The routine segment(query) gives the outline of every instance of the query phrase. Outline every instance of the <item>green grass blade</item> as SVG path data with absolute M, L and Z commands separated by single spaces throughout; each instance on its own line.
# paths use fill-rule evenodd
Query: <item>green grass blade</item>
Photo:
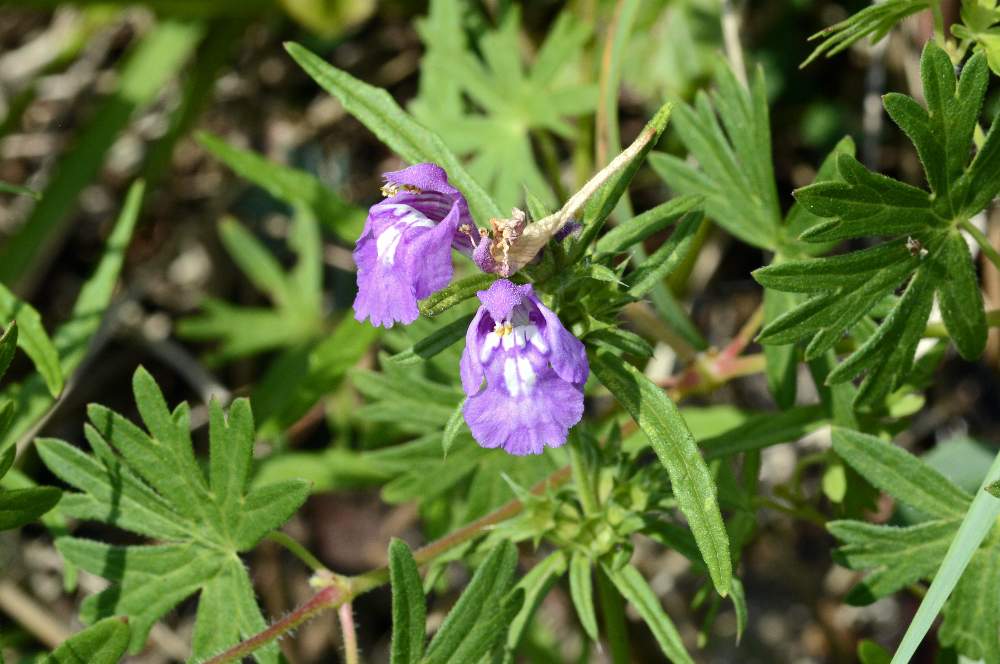
M 949 548 L 942 563 L 892 659 L 891 664 L 907 664 L 934 622 L 951 592 L 955 587 L 972 557 L 1000 516 L 1000 500 L 984 489 L 1000 477 L 1000 454 L 998 454 L 990 468 L 981 488 L 976 494 Z

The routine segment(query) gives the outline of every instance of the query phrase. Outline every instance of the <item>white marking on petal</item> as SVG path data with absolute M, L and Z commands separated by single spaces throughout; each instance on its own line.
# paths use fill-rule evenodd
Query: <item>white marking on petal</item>
M 433 228 L 435 224 L 418 210 L 408 205 L 400 204 L 384 204 L 383 209 L 388 210 L 393 217 L 397 218 L 396 222 L 384 230 L 376 239 L 377 258 L 387 265 L 394 265 L 395 255 L 405 230 L 412 228 Z
M 529 326 L 530 333 L 528 336 L 531 344 L 541 353 L 547 353 L 549 350 L 548 346 L 543 336 L 539 331 L 535 325 Z
M 502 343 L 503 349 L 508 351 L 512 349 L 515 343 L 514 334 L 508 333 L 503 335 L 502 339 Z
M 501 344 L 501 337 L 493 331 L 487 334 L 485 342 L 480 351 L 480 355 L 479 359 L 482 364 L 486 364 L 494 351 Z
M 518 375 L 518 365 L 514 357 L 505 359 L 503 370 L 504 381 L 508 391 L 513 398 L 519 395 L 521 387 L 520 379 Z
M 537 377 L 535 372 L 529 359 L 521 356 L 517 357 L 517 367 L 520 380 L 521 391 L 526 395 L 531 395 Z

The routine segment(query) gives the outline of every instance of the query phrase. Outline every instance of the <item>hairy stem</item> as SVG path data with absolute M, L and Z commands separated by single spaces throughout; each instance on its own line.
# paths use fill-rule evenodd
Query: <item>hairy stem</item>
M 203 663 L 208 664 L 222 664 L 238 661 L 274 640 L 286 634 L 323 611 L 347 606 L 355 597 L 387 583 L 389 579 L 388 567 L 382 567 L 358 576 L 346 577 L 331 573 L 321 568 L 311 583 L 322 587 L 315 595 L 299 607 L 264 630 Z M 441 538 L 415 551 L 414 558 L 418 565 L 424 565 L 451 549 L 477 537 L 490 528 L 519 514 L 525 505 L 519 500 L 512 500 L 494 511 Z M 567 466 L 558 470 L 532 487 L 531 494 L 538 495 L 564 484 L 571 477 L 571 468 Z M 345 626 L 345 649 L 349 657 L 348 632 Z M 341 611 L 341 624 L 344 625 L 344 615 Z M 353 617 L 350 625 L 353 631 Z
M 359 664 L 359 652 L 351 602 L 347 601 L 339 607 L 338 614 L 339 619 L 343 636 L 345 664 Z
M 238 661 L 281 636 L 298 627 L 322 611 L 340 606 L 347 599 L 340 587 L 331 586 L 322 589 L 306 602 L 261 632 L 247 639 L 218 655 L 207 660 L 202 664 L 221 664 Z

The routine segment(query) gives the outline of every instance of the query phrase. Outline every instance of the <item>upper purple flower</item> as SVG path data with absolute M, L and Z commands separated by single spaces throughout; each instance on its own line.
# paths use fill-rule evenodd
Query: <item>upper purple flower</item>
M 488 448 L 500 447 L 514 455 L 539 454 L 546 447 L 559 447 L 566 441 L 569 429 L 581 419 L 583 411 L 583 386 L 590 372 L 583 344 L 564 327 L 554 312 L 543 305 L 535 295 L 531 284 L 521 285 L 502 279 L 477 294 L 482 304 L 470 325 L 460 366 L 463 388 L 468 397 L 462 413 L 474 437 L 481 446 Z
M 357 269 L 358 294 L 354 302 L 355 317 L 361 322 L 368 317 L 373 325 L 390 327 L 396 322 L 411 323 L 419 316 L 417 302 L 446 286 L 452 277 L 451 247 L 455 247 L 471 255 L 472 247 L 471 232 L 472 222 L 466 201 L 460 192 L 449 184 L 445 171 L 435 164 L 425 163 L 383 174 L 387 184 L 383 188 L 386 199 L 370 208 L 364 229 L 356 244 L 353 254 Z

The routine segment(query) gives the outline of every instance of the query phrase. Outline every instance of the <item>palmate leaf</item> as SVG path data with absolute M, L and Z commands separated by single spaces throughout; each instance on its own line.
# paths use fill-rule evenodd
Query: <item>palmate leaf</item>
M 590 36 L 589 28 L 566 11 L 559 16 L 530 67 L 526 67 L 521 58 L 519 10 L 512 6 L 497 29 L 483 34 L 475 50 L 484 54 L 480 59 L 466 42 L 461 26 L 462 0 L 439 0 L 432 2 L 430 14 L 418 28 L 427 50 L 422 66 L 420 94 L 410 107 L 415 117 L 437 133 L 456 154 L 470 157 L 469 171 L 492 192 L 503 210 L 519 203 L 524 187 L 537 195 L 546 206 L 554 206 L 556 201 L 536 164 L 531 141 L 531 131 L 543 130 L 571 138 L 575 129 L 566 119 L 593 111 L 597 101 L 597 87 L 577 82 L 568 76 Z
M 719 65 L 715 79 L 718 89 L 710 96 L 702 91 L 697 94 L 694 106 L 680 105 L 674 110 L 673 125 L 685 145 L 698 162 L 700 170 L 678 157 L 654 151 L 649 162 L 671 188 L 679 193 L 703 196 L 706 215 L 742 241 L 764 249 L 776 250 L 781 216 L 772 164 L 769 120 L 763 71 L 758 69 L 747 91 L 727 66 Z
M 929 580 L 943 574 L 965 521 L 973 511 L 973 497 L 925 463 L 891 443 L 847 429 L 833 428 L 834 450 L 864 478 L 902 503 L 920 512 L 928 519 L 906 527 L 873 524 L 846 520 L 828 522 L 828 530 L 843 544 L 836 552 L 837 562 L 851 569 L 869 571 L 862 582 L 851 591 L 847 599 L 852 604 L 867 604 L 921 580 Z M 960 568 L 951 571 L 957 583 L 944 607 L 945 619 L 938 634 L 942 644 L 951 646 L 970 659 L 995 664 L 1000 660 L 1000 531 L 987 532 L 996 519 L 995 512 L 989 512 L 975 529 L 975 536 L 964 552 L 968 565 L 963 575 Z M 931 613 L 924 622 L 928 628 L 935 615 Z M 983 491 L 984 500 L 997 501 Z M 978 545 L 984 535 L 986 543 Z
M 210 451 L 206 476 L 194 456 L 189 427 L 189 409 L 186 402 L 170 412 L 154 379 L 142 367 L 134 374 L 133 387 L 138 411 L 149 433 L 102 406 L 91 405 L 85 434 L 93 452 L 91 456 L 59 440 L 43 439 L 36 442 L 42 459 L 53 473 L 82 492 L 65 494 L 60 508 L 69 516 L 106 523 L 156 540 L 156 545 L 115 546 L 93 540 L 65 537 L 56 542 L 65 559 L 112 582 L 109 588 L 84 600 L 80 614 L 86 623 L 113 614 L 129 616 L 132 631 L 130 652 L 140 651 L 153 624 L 187 596 L 200 592 L 200 603 L 194 632 L 193 657 L 205 657 L 267 627 L 254 598 L 253 588 L 239 554 L 251 549 L 266 533 L 284 523 L 304 501 L 310 488 L 306 481 L 292 480 L 248 488 L 254 438 L 253 420 L 247 399 L 237 399 L 226 414 L 217 402 L 210 404 Z M 278 649 L 273 644 L 255 652 L 259 662 L 278 662 Z
M 219 232 L 224 246 L 247 279 L 270 298 L 275 308 L 236 306 L 221 300 L 211 299 L 204 303 L 202 313 L 182 320 L 178 326 L 178 333 L 188 339 L 218 341 L 219 345 L 210 357 L 211 361 L 220 362 L 273 349 L 292 346 L 315 339 L 321 331 L 323 322 L 322 291 L 322 245 L 317 217 L 311 208 L 299 203 L 296 208 L 288 243 L 298 256 L 298 262 L 286 273 L 278 261 L 252 233 L 234 219 L 226 219 L 219 225 Z
M 793 260 L 756 270 L 754 278 L 768 289 L 809 295 L 800 305 L 769 321 L 759 336 L 763 344 L 788 344 L 808 337 L 805 358 L 812 361 L 832 349 L 846 332 L 871 316 L 883 319 L 875 330 L 860 337 L 861 346 L 826 377 L 830 385 L 848 381 L 863 372 L 868 372 L 854 403 L 873 406 L 902 383 L 911 366 L 916 348 L 937 293 L 944 323 L 961 356 L 974 360 L 984 349 L 987 329 L 982 299 L 971 258 L 957 227 L 988 204 L 1000 189 L 1000 123 L 994 123 L 982 146 L 969 164 L 974 129 L 982 104 L 988 74 L 984 55 L 972 56 L 957 81 L 949 57 L 932 42 L 927 43 L 920 63 L 928 109 L 906 96 L 886 95 L 885 107 L 914 143 L 924 166 L 930 193 L 868 170 L 848 153 L 836 158 L 841 181 L 820 182 L 796 191 L 797 201 L 813 215 L 829 219 L 806 229 L 801 238 L 811 242 L 826 242 L 878 235 L 891 239 L 872 248 L 828 258 Z M 899 299 L 889 299 L 903 283 L 907 287 Z M 888 303 L 885 313 L 877 310 Z

